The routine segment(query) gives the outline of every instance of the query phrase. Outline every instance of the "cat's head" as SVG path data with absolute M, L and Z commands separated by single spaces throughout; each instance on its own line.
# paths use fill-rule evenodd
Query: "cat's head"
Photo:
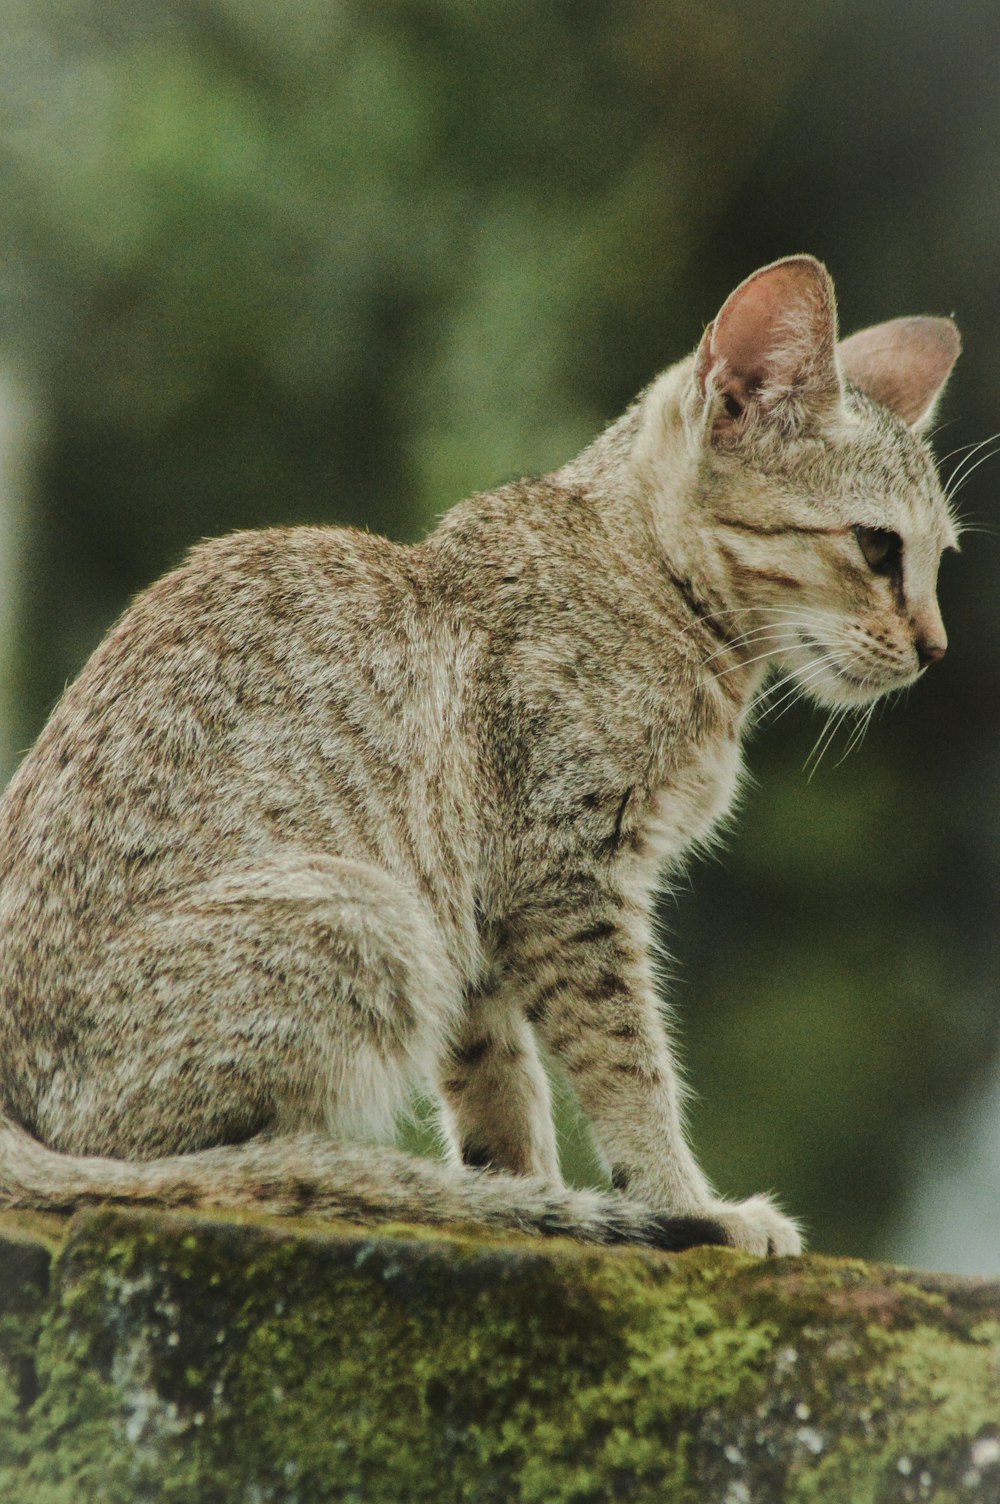
M 833 286 L 825 268 L 812 257 L 794 256 L 758 271 L 734 291 L 706 332 L 687 372 L 681 407 L 689 451 L 694 454 L 693 518 L 713 575 L 714 594 L 727 603 L 718 624 L 789 675 L 813 698 L 829 708 L 864 703 L 911 682 L 946 650 L 946 637 L 935 594 L 941 552 L 957 545 L 957 531 L 924 434 L 960 348 L 959 332 L 948 318 L 917 318 L 892 320 L 838 342 Z

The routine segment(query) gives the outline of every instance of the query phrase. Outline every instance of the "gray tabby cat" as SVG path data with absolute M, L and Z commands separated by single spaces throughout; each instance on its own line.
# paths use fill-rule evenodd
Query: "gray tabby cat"
M 760 1253 L 798 1251 L 800 1232 L 766 1195 L 728 1204 L 709 1187 L 684 1139 L 681 1088 L 655 992 L 649 917 L 658 883 L 715 830 L 735 800 L 743 736 L 766 674 L 775 668 L 823 707 L 862 706 L 911 682 L 946 649 L 934 591 L 939 556 L 957 537 L 922 431 L 960 347 L 951 321 L 923 318 L 891 321 L 837 344 L 833 285 L 818 261 L 798 255 L 757 271 L 730 296 L 693 355 L 664 373 L 620 420 L 562 470 L 463 502 L 424 543 L 406 548 L 362 533 L 321 527 L 248 532 L 203 544 L 134 602 L 68 689 L 0 802 L 0 1203 L 48 1209 L 112 1199 L 479 1224 L 675 1248 L 712 1240 Z M 562 1185 L 540 1043 L 566 1070 L 592 1123 L 615 1190 L 573 1190 Z M 443 1165 L 380 1146 L 415 1089 L 437 1096 L 450 1155 Z

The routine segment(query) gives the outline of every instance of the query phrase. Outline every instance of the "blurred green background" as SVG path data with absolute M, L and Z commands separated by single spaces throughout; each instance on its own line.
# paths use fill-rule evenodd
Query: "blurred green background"
M 942 9 L 928 0 L 779 0 L 766 6 L 593 0 L 419 0 L 0 0 L 0 612 L 4 775 L 126 599 L 202 535 L 289 520 L 356 523 L 410 540 L 464 493 L 567 459 L 663 366 L 690 350 L 730 289 L 754 267 L 787 252 L 812 251 L 833 270 L 845 331 L 900 313 L 955 313 L 966 342 L 935 443 L 944 455 L 999 428 L 1000 12 L 983 0 Z M 772 1187 L 807 1221 L 815 1247 L 1000 1271 L 1000 1107 L 995 896 L 1000 863 L 998 554 L 995 534 L 972 530 L 941 582 L 952 651 L 917 690 L 877 718 L 863 747 L 840 764 L 843 736 L 810 781 L 802 768 L 822 722 L 800 706 L 756 738 L 749 756 L 756 779 L 723 859 L 699 865 L 662 911 L 675 974 L 671 989 L 692 1084 L 694 1141 L 721 1189 L 735 1195 Z M 984 463 L 961 494 L 964 512 L 990 529 L 997 468 Z M 566 1113 L 567 1162 L 587 1174 L 586 1135 Z

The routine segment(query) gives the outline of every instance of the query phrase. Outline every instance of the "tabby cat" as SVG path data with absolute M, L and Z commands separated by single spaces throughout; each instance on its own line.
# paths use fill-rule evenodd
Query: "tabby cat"
M 108 1200 L 478 1224 L 674 1248 L 715 1241 L 763 1254 L 797 1252 L 801 1233 L 767 1195 L 727 1203 L 710 1188 L 684 1138 L 681 1086 L 654 986 L 650 916 L 658 886 L 720 826 L 738 790 L 742 742 L 767 676 L 775 672 L 825 708 L 862 706 L 911 682 L 946 649 L 934 588 L 940 555 L 957 537 L 923 432 L 960 347 L 949 319 L 896 319 L 837 343 L 833 284 L 819 261 L 796 255 L 759 270 L 733 292 L 691 356 L 661 375 L 617 422 L 563 469 L 466 500 L 422 543 L 406 547 L 357 531 L 312 527 L 246 532 L 201 544 L 130 606 L 65 693 L 0 804 L 0 1203 L 50 1209 Z M 542 1049 L 564 1068 L 592 1125 L 614 1189 L 581 1191 L 562 1184 Z M 438 1099 L 447 1161 L 431 1163 L 389 1146 L 398 1116 L 417 1090 Z

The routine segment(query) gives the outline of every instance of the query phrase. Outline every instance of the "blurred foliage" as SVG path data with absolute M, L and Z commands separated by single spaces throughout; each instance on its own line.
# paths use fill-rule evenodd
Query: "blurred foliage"
M 938 443 L 943 452 L 991 433 L 1000 395 L 994 250 L 997 241 L 998 15 L 981 0 L 942 12 L 925 0 L 778 0 L 767 8 L 664 0 L 511 0 L 502 7 L 452 0 L 88 0 L 0 0 L 0 210 L 3 358 L 38 401 L 46 432 L 20 572 L 18 743 L 23 746 L 123 602 L 198 537 L 238 526 L 295 521 L 350 522 L 412 538 L 464 492 L 565 459 L 664 365 L 691 347 L 727 292 L 753 267 L 789 251 L 812 250 L 832 266 L 846 329 L 904 312 L 956 312 L 967 343 Z M 693 1083 L 694 1138 L 727 1193 L 777 1186 L 826 1248 L 879 1251 L 910 1172 L 914 1130 L 963 1098 L 995 1065 L 997 944 L 992 918 L 998 864 L 1000 649 L 991 607 L 998 572 L 994 542 L 974 531 L 942 582 L 953 652 L 909 700 L 877 721 L 863 749 L 839 767 L 842 737 L 810 782 L 801 767 L 820 725 L 794 709 L 753 745 L 754 787 L 723 863 L 700 867 L 663 913 L 677 967 L 672 989 Z M 568 1159 L 585 1173 L 585 1141 L 567 1116 Z M 986 506 L 987 465 L 962 496 Z

